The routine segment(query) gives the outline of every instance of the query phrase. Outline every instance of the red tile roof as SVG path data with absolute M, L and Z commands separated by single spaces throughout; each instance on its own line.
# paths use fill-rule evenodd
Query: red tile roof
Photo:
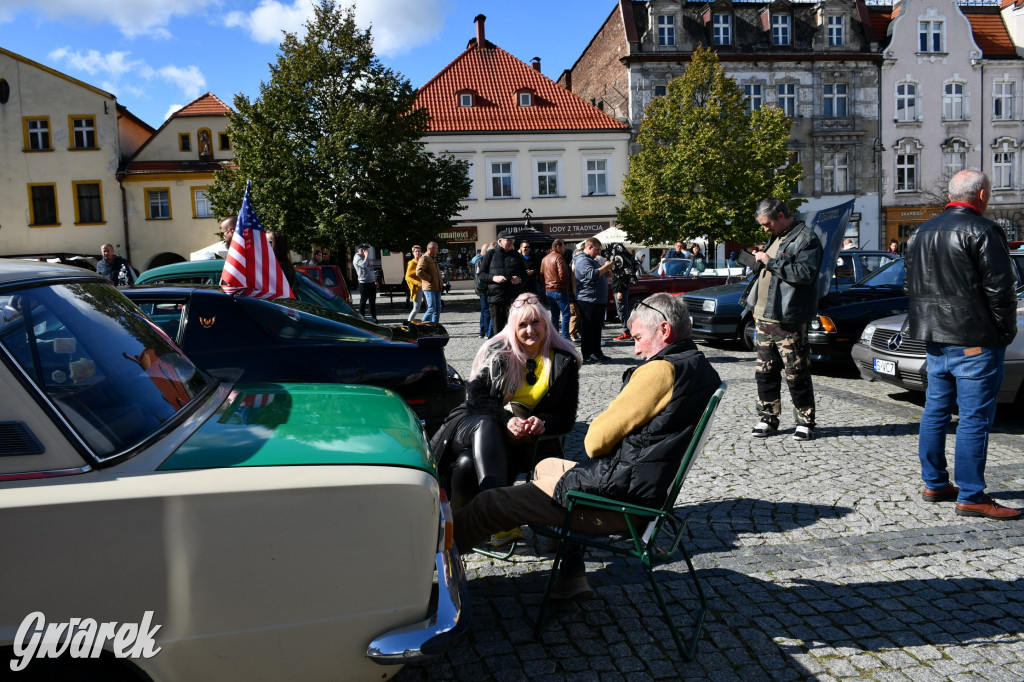
M 429 127 L 432 132 L 501 132 L 591 130 L 628 130 L 628 126 L 561 87 L 540 72 L 487 41 L 485 49 L 478 49 L 474 38 L 465 51 L 423 86 L 418 93 L 416 105 L 427 109 L 431 116 Z M 533 106 L 519 106 L 518 93 L 529 90 L 533 96 Z M 472 93 L 475 99 L 472 107 L 459 107 L 459 93 Z
M 884 10 L 873 7 L 868 7 L 869 13 L 870 23 L 875 33 L 877 40 L 881 43 L 887 42 L 887 31 L 888 27 L 891 22 L 899 12 L 899 6 L 894 11 L 891 7 Z
M 172 117 L 221 115 L 233 112 L 227 105 L 212 93 L 208 92 L 175 112 Z
M 1001 15 L 995 7 L 987 8 L 962 7 L 963 12 L 970 22 L 975 41 L 986 58 L 999 57 L 1012 57 L 1016 56 L 1015 48 L 1006 28 Z

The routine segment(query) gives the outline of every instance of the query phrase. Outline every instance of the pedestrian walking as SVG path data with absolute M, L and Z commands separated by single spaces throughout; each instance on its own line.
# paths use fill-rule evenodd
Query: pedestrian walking
M 820 241 L 811 229 L 793 217 L 785 203 L 772 196 L 758 203 L 755 216 L 757 221 L 771 236 L 766 248 L 755 253 L 755 274 L 740 300 L 752 312 L 755 323 L 756 377 L 758 395 L 756 403 L 759 420 L 751 434 L 759 439 L 773 435 L 778 431 L 781 410 L 781 382 L 783 369 L 793 404 L 796 427 L 793 437 L 798 440 L 812 440 L 815 426 L 815 407 L 807 334 L 810 321 L 816 316 L 818 297 L 817 285 L 823 250 Z
M 485 243 L 471 261 L 474 277 L 474 291 L 478 295 L 480 302 L 479 335 L 482 338 L 489 338 L 493 336 L 492 323 L 486 292 L 487 284 L 480 281 L 480 271 L 483 261 L 488 251 L 496 247 L 496 243 Z
M 412 306 L 410 313 L 407 319 L 408 322 L 412 322 L 419 311 L 421 304 L 424 299 L 419 279 L 416 275 L 416 270 L 418 262 L 422 255 L 422 247 L 418 245 L 413 245 L 411 252 L 412 257 L 407 264 L 405 276 L 405 280 L 409 289 Z
M 570 339 L 571 300 L 570 296 L 572 273 L 564 258 L 565 244 L 562 239 L 556 239 L 553 243 L 551 249 L 541 262 L 540 269 L 544 284 L 545 292 L 551 314 L 552 322 L 563 338 Z
M 439 247 L 437 243 L 432 241 L 428 244 L 426 252 L 422 254 L 418 261 L 415 274 L 419 278 L 420 286 L 427 304 L 427 309 L 422 319 L 427 322 L 439 322 L 441 306 L 441 295 L 443 284 L 442 276 L 437 261 Z
M 964 516 L 979 516 L 999 520 L 1020 519 L 1021 510 L 1005 507 L 985 494 L 985 470 L 989 433 L 995 417 L 998 392 L 1003 379 L 1005 350 L 1017 333 L 1016 277 L 1004 231 L 996 222 L 983 217 L 992 192 L 988 176 L 974 169 L 957 173 L 949 182 L 949 202 L 941 214 L 919 226 L 909 237 L 906 253 L 909 337 L 926 342 L 927 380 L 925 409 L 921 417 L 918 449 L 924 485 L 922 496 L 926 502 L 956 501 L 955 513 Z M 948 475 L 945 444 L 947 427 L 957 406 L 959 414 L 954 453 L 954 486 Z
M 369 304 L 370 320 L 376 323 L 376 311 L 375 307 L 376 291 L 376 275 L 374 266 L 370 258 L 370 244 L 362 243 L 357 248 L 357 253 L 353 259 L 353 266 L 355 270 L 358 282 L 358 288 L 360 296 L 360 315 L 366 319 L 367 304 Z

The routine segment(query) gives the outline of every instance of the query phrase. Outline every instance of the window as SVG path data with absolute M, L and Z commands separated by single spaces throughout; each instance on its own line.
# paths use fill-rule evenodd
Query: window
M 998 120 L 1012 120 L 1014 108 L 1014 83 L 1010 81 L 999 81 L 993 83 L 993 119 Z
M 675 41 L 674 24 L 674 16 L 670 15 L 658 15 L 658 46 L 673 46 L 677 43 Z
M 192 148 L 191 141 L 191 137 L 189 133 L 179 133 L 179 151 L 184 152 L 190 152 Z
M 75 210 L 75 224 L 95 224 L 104 222 L 102 206 L 101 183 L 98 181 L 72 182 L 74 192 Z
M 714 14 L 712 20 L 712 36 L 714 45 L 732 45 L 731 28 L 731 15 L 725 14 Z
M 514 171 L 516 163 L 511 159 L 492 159 L 487 161 L 487 165 L 489 184 L 489 198 L 503 198 L 514 197 L 516 188 Z
M 147 219 L 152 220 L 169 220 L 171 216 L 169 198 L 169 189 L 165 188 L 159 189 L 146 189 L 148 211 L 147 214 Z
M 843 16 L 827 16 L 827 44 L 830 46 L 841 46 L 845 44 L 844 27 Z
M 795 107 L 796 101 L 795 84 L 777 84 L 777 106 L 787 115 L 791 117 L 795 116 Z
M 473 95 L 470 93 L 464 93 L 459 95 L 459 107 L 473 107 Z
M 845 117 L 848 115 L 847 102 L 847 84 L 843 83 L 827 83 L 823 85 L 823 117 Z
M 943 106 L 943 119 L 947 121 L 953 121 L 966 120 L 966 109 L 964 99 L 964 83 L 948 83 L 944 85 Z
M 528 107 L 532 106 L 532 94 L 528 92 L 520 92 L 519 95 L 519 105 L 522 107 Z
M 749 114 L 761 108 L 762 104 L 762 85 L 757 84 L 744 85 L 746 113 Z
M 72 149 L 96 149 L 95 116 L 83 116 L 81 117 L 69 117 L 70 128 L 72 135 Z
M 919 52 L 933 52 L 935 53 L 944 52 L 942 45 L 943 21 L 919 21 Z
M 0 77 L 0 104 L 5 104 L 9 101 L 10 91 L 10 86 L 6 80 Z
M 655 85 L 654 88 L 654 96 L 656 97 L 665 96 L 667 93 L 667 86 L 661 85 Z
M 944 182 L 948 182 L 955 174 L 965 169 L 966 165 L 965 156 L 965 152 L 948 151 L 943 153 L 943 176 Z
M 848 191 L 849 164 L 848 163 L 848 152 L 824 152 L 822 164 L 823 182 L 823 193 L 843 193 Z
M 1014 187 L 1013 178 L 1013 169 L 1015 152 L 1011 151 L 998 151 L 993 154 L 992 173 L 991 183 L 993 189 L 1011 189 Z
M 219 136 L 219 149 L 223 151 L 232 149 L 231 148 L 229 135 L 225 132 L 220 132 L 218 138 Z
M 790 45 L 792 40 L 791 35 L 791 19 L 790 15 L 782 14 L 784 15 L 772 15 L 772 41 L 775 46 L 783 46 Z
M 909 122 L 917 120 L 916 94 L 916 85 L 908 83 L 901 83 L 896 86 L 896 120 L 902 122 Z
M 56 184 L 32 184 L 28 186 L 30 211 L 30 226 L 52 226 L 59 225 L 59 221 L 56 194 Z
M 560 185 L 559 178 L 559 163 L 557 159 L 534 159 L 535 196 L 542 197 L 558 197 Z
M 897 154 L 896 159 L 896 186 L 895 191 L 900 192 L 908 192 L 917 191 L 917 176 L 916 172 L 917 160 L 917 154 Z
M 52 150 L 50 142 L 50 129 L 48 117 L 40 117 L 36 118 L 28 118 L 24 119 L 25 142 L 25 149 L 35 151 Z
M 609 173 L 610 157 L 604 157 L 599 158 L 591 157 L 584 157 L 584 169 L 586 184 L 586 192 L 587 196 L 609 195 Z
M 196 218 L 206 218 L 215 217 L 207 194 L 207 188 L 193 188 L 193 216 Z
M 785 168 L 801 162 L 801 151 L 792 150 L 787 152 L 788 157 Z M 803 180 L 801 175 L 801 179 L 797 181 L 795 192 L 797 195 L 803 194 Z

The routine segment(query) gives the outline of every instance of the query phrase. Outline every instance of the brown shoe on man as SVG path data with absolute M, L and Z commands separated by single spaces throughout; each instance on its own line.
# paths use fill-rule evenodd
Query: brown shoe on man
M 924 489 L 921 494 L 923 501 L 931 503 L 946 502 L 956 502 L 959 492 L 959 488 L 947 482 L 942 488 L 934 490 L 928 489 Z
M 1019 509 L 1009 508 L 1001 505 L 986 495 L 980 503 L 974 504 L 964 504 L 960 503 L 956 504 L 955 512 L 957 515 L 966 516 L 983 517 L 998 520 L 1015 520 L 1021 518 L 1021 512 Z

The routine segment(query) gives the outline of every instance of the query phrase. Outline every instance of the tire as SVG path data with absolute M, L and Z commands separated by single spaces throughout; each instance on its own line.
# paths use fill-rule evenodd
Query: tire
M 745 349 L 749 351 L 754 351 L 754 346 L 753 340 L 754 334 L 754 321 L 752 316 L 749 316 L 743 325 L 740 330 L 740 339 Z

